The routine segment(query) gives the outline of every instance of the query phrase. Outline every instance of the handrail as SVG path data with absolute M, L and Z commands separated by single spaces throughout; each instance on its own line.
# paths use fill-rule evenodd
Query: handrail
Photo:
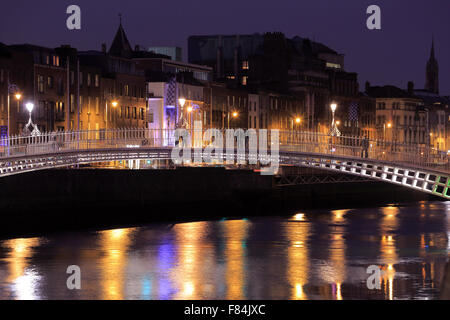
M 415 167 L 428 168 L 439 172 L 450 173 L 449 157 L 446 151 L 433 149 L 423 144 L 400 144 L 393 141 L 373 140 L 366 140 L 362 137 L 352 136 L 332 136 L 322 133 L 303 131 L 279 131 L 279 151 L 296 152 L 306 154 L 317 154 L 347 157 L 355 159 L 366 157 L 363 146 L 367 144 L 367 159 L 390 163 L 402 163 L 411 165 Z M 115 129 L 46 132 L 36 136 L 24 136 L 18 135 L 0 139 L 0 161 L 4 162 L 10 159 L 25 156 L 42 155 L 68 151 L 87 150 L 116 149 L 120 148 L 171 147 L 175 146 L 174 130 L 162 129 L 130 128 L 119 128 Z M 268 135 L 267 142 L 271 141 L 271 131 L 267 130 Z M 259 130 L 255 129 L 256 137 L 259 137 Z M 202 141 L 202 145 L 206 146 L 210 142 Z M 225 130 L 221 130 L 223 134 L 225 147 Z M 191 130 L 191 137 L 194 137 L 194 130 Z

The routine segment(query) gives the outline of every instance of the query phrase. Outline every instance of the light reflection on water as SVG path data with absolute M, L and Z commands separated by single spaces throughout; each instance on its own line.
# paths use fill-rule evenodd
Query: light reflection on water
M 297 212 L 290 217 L 275 217 L 183 223 L 173 225 L 155 224 L 143 227 L 118 229 L 94 232 L 81 232 L 37 238 L 4 240 L 0 242 L 0 299 L 291 299 L 295 300 L 312 299 L 437 299 L 450 244 L 450 205 L 440 202 L 422 202 L 415 205 L 402 207 L 390 206 L 381 208 L 365 209 Z M 82 276 L 82 290 L 68 290 L 66 268 L 70 265 L 80 265 Z M 366 269 L 369 265 L 377 265 L 383 270 L 380 290 L 368 290 L 366 284 L 367 276 Z

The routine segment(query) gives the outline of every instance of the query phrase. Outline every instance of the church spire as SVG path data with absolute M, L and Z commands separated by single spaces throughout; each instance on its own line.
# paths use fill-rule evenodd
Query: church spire
M 119 14 L 119 27 L 116 34 L 111 46 L 109 50 L 109 54 L 116 56 L 127 58 L 131 58 L 132 56 L 132 48 L 126 35 L 122 25 L 122 14 Z
M 431 49 L 430 60 L 435 60 L 435 56 L 434 41 L 434 35 L 432 38 L 432 44 Z
M 434 37 L 432 37 L 432 43 L 431 48 L 430 57 L 427 63 L 426 70 L 426 80 L 425 89 L 430 92 L 437 94 L 439 94 L 439 70 L 438 63 L 435 57 L 435 52 Z

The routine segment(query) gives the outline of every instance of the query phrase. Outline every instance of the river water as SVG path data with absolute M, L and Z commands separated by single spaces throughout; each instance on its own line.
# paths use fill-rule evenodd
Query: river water
M 291 216 L 285 217 L 278 216 L 232 220 L 206 221 L 172 224 L 152 224 L 140 227 L 98 231 L 71 232 L 44 237 L 12 239 L 0 241 L 0 299 L 338 299 L 435 299 L 439 297 L 441 281 L 450 248 L 450 205 L 444 202 L 421 202 L 402 206 L 341 210 L 317 210 L 293 212 Z M 66 272 L 69 265 L 78 265 L 81 271 L 81 290 L 69 290 L 66 283 L 69 276 Z M 379 283 L 378 288 L 369 289 L 367 268 L 372 265 L 380 267 L 380 276 L 372 283 Z

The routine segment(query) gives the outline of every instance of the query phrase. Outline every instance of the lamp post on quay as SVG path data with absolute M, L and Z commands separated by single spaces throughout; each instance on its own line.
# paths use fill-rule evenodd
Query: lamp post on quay
M 231 113 L 232 118 L 237 118 L 239 115 L 240 114 L 236 111 L 235 111 Z M 228 113 L 228 120 L 227 118 L 228 122 L 228 130 L 230 127 L 230 113 Z
M 10 106 L 11 102 L 10 99 L 10 94 L 14 93 L 19 105 L 22 96 L 19 92 L 18 87 L 14 84 L 9 83 L 9 78 L 8 76 L 7 95 L 7 129 L 8 149 L 8 155 L 10 155 L 10 143 L 9 139 L 10 135 Z
M 106 106 L 105 119 L 106 117 L 105 126 L 105 131 L 109 130 L 108 129 L 108 120 L 109 122 L 108 115 L 109 117 L 108 112 L 108 100 L 106 100 Z M 113 100 L 111 102 L 112 107 L 117 107 L 118 103 L 117 101 Z

